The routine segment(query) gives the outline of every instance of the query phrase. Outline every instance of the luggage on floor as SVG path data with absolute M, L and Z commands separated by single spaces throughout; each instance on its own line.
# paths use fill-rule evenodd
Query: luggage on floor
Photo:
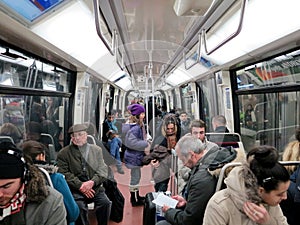
M 156 223 L 157 222 L 164 219 L 163 213 L 161 211 L 161 207 L 157 206 L 156 205 L 156 204 L 152 202 L 157 196 L 160 193 L 156 192 L 150 192 L 145 195 L 145 200 L 143 212 L 143 225 L 155 225 Z

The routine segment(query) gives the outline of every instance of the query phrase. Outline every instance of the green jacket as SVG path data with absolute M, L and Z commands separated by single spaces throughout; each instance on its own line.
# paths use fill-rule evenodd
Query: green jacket
M 94 180 L 94 185 L 93 189 L 97 192 L 104 189 L 102 183 L 106 180 L 108 172 L 107 166 L 104 162 L 103 158 L 102 149 L 96 145 L 85 144 L 81 148 L 73 144 L 71 144 L 61 149 L 57 156 L 57 164 L 59 168 L 57 171 L 65 175 L 66 180 L 72 192 L 73 191 L 78 191 L 82 184 L 85 180 L 83 179 L 84 175 L 83 169 L 83 165 L 85 161 L 87 147 L 89 149 L 87 157 L 87 162 L 85 163 L 86 171 L 87 176 L 88 174 L 87 180 Z

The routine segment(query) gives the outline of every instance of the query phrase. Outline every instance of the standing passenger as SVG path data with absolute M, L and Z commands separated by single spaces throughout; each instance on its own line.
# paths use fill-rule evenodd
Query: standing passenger
M 217 115 L 212 118 L 212 123 L 214 132 L 217 133 L 229 133 L 229 131 L 227 127 L 226 126 L 227 121 L 226 120 L 225 116 L 221 115 Z
M 156 192 L 163 192 L 167 191 L 170 178 L 171 158 L 171 150 L 174 149 L 176 144 L 180 137 L 180 126 L 178 120 L 174 114 L 167 114 L 164 119 L 161 128 L 161 135 L 157 134 L 155 139 L 153 143 L 154 148 L 152 152 L 148 155 L 144 157 L 143 163 L 148 165 L 151 161 L 152 169 L 152 175 L 155 183 L 154 187 Z
M 287 192 L 289 185 L 289 174 L 285 167 L 278 162 L 278 152 L 274 147 L 268 146 L 260 146 L 251 150 L 247 155 L 247 163 L 233 169 L 225 180 L 227 188 L 215 193 L 208 203 L 205 213 L 203 225 L 246 225 L 250 224 L 287 225 L 287 221 L 279 205 L 281 201 L 287 198 Z
M 129 119 L 128 123 L 124 124 L 122 130 L 125 136 L 125 145 L 126 149 L 124 157 L 126 167 L 131 169 L 131 175 L 129 188 L 131 195 L 131 199 L 130 199 L 132 206 L 139 206 L 144 204 L 145 197 L 139 196 L 139 184 L 141 177 L 141 171 L 142 161 L 144 157 L 145 150 L 149 145 L 146 139 L 146 133 L 144 123 L 145 113 L 145 109 L 142 105 L 138 104 L 133 104 L 128 106 L 128 110 L 130 111 L 131 115 Z
M 22 151 L 16 148 L 15 145 L 10 142 L 1 142 L 0 145 L 0 224 L 9 225 L 66 225 L 66 212 L 63 201 L 63 196 L 54 189 L 46 185 L 44 177 L 37 167 L 26 163 L 22 155 Z
M 179 114 L 180 124 L 181 132 L 181 136 L 183 136 L 188 133 L 189 133 L 190 123 L 191 122 L 189 118 L 188 117 L 187 113 L 184 111 L 183 111 Z
M 80 209 L 80 214 L 78 220 L 76 221 L 76 225 L 88 225 L 88 203 L 94 202 L 95 206 L 96 217 L 99 225 L 107 225 L 110 215 L 111 202 L 106 195 L 103 186 L 103 182 L 107 179 L 108 171 L 103 159 L 102 149 L 96 145 L 91 145 L 87 143 L 87 124 L 76 124 L 70 128 L 68 132 L 71 134 L 71 144 L 61 149 L 57 156 L 57 164 L 59 168 L 58 172 L 64 174 L 67 182 L 72 192 L 74 198 Z

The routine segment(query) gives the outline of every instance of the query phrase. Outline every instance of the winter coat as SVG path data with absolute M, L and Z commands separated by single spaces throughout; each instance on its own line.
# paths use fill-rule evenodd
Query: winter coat
M 203 225 L 237 225 L 235 224 L 244 225 L 256 225 L 257 223 L 251 220 L 243 211 L 243 207 L 244 203 L 250 199 L 258 198 L 255 196 L 251 196 L 246 194 L 251 192 L 245 188 L 245 179 L 250 179 L 244 177 L 244 167 L 239 166 L 232 169 L 225 181 L 227 188 L 215 193 L 208 203 L 207 207 L 205 212 Z M 279 205 L 275 206 L 271 206 L 264 204 L 264 206 L 268 212 L 271 218 L 269 223 L 263 225 L 286 225 L 288 224 L 283 214 Z
M 214 169 L 223 164 L 232 161 L 236 157 L 236 153 L 234 149 L 227 150 L 216 147 L 209 150 L 197 163 L 192 169 L 190 173 L 190 177 L 187 183 L 186 188 L 185 194 L 184 196 L 187 202 L 184 209 L 177 209 L 169 208 L 165 213 L 165 219 L 173 225 L 181 225 L 185 224 L 192 225 L 201 225 L 203 221 L 203 218 L 206 206 L 209 200 L 214 193 L 216 188 L 217 178 L 209 173 L 208 169 Z
M 67 224 L 66 217 L 66 212 L 65 207 L 63 201 L 63 196 L 59 192 L 54 189 L 50 187 L 46 187 L 49 189 L 49 194 L 45 200 L 41 203 L 39 204 L 33 203 L 29 203 L 26 207 L 26 224 L 35 225 L 65 225 Z
M 62 174 L 57 172 L 58 168 L 57 166 L 46 164 L 37 164 L 37 166 L 45 169 L 49 174 L 54 188 L 58 191 L 63 195 L 63 200 L 67 213 L 67 221 L 69 225 L 74 224 L 74 223 L 77 219 L 79 215 L 79 208 L 76 202 L 73 197 L 69 187 L 63 175 Z
M 137 166 L 142 166 L 142 161 L 144 157 L 144 151 L 147 146 L 148 146 L 148 142 L 146 141 L 144 133 L 142 127 L 135 123 L 131 124 L 124 124 L 122 128 L 122 133 L 126 134 L 124 142 L 126 149 L 124 156 L 125 164 L 127 168 L 133 168 Z
M 26 199 L 24 211 L 25 211 L 25 214 L 26 225 L 67 225 L 66 216 L 66 212 L 65 207 L 63 202 L 63 198 L 62 194 L 57 191 L 46 184 L 43 175 L 38 168 L 33 165 L 29 166 L 30 173 L 30 177 L 28 182 L 25 186 Z M 23 214 L 24 212 L 20 210 L 20 212 L 7 217 L 0 221 L 0 225 L 25 225 Z
M 154 149 L 149 155 L 144 156 L 143 163 L 144 165 L 148 165 L 151 161 L 155 159 L 159 161 L 159 164 L 157 168 L 153 167 L 152 168 L 152 176 L 156 184 L 157 183 L 163 181 L 170 178 L 171 158 L 172 157 L 171 153 L 166 147 L 157 145 Z
M 102 149 L 96 145 L 91 145 L 87 143 L 81 147 L 80 147 L 72 143 L 65 147 L 58 153 L 57 158 L 58 171 L 64 175 L 67 182 L 72 192 L 78 192 L 83 182 L 90 180 L 94 181 L 94 185 L 93 188 L 97 194 L 98 191 L 104 191 L 103 183 L 106 179 L 108 174 L 108 170 L 106 164 L 104 163 Z M 85 177 L 82 166 L 82 162 L 84 162 L 85 154 L 88 144 L 89 146 L 89 151 L 86 166 L 86 170 L 88 177 Z

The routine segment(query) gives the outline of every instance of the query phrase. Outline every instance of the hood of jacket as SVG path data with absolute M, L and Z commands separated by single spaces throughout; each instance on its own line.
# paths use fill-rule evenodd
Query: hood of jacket
M 248 165 L 249 164 L 244 163 L 242 166 L 238 166 L 232 169 L 228 176 L 224 181 L 227 187 L 227 191 L 235 205 L 238 206 L 236 207 L 242 211 L 243 211 L 243 206 L 246 201 L 250 201 L 258 204 L 262 202 L 261 199 L 258 194 L 257 190 L 258 190 L 257 181 L 254 175 L 251 171 Z
M 52 174 L 57 173 L 58 169 L 58 167 L 54 165 L 52 165 L 38 161 L 34 164 L 38 167 L 44 168 L 49 174 Z
M 122 133 L 126 135 L 126 134 L 131 128 L 132 127 L 136 125 L 138 123 L 126 123 L 122 125 Z
M 43 175 L 40 171 L 37 166 L 33 165 L 27 165 L 28 169 L 28 171 L 25 180 L 27 182 L 25 186 L 25 192 L 27 197 L 27 201 L 32 202 L 37 202 L 39 203 L 46 199 L 49 194 L 49 192 L 45 179 Z
M 232 161 L 236 158 L 237 154 L 237 153 L 235 149 L 231 147 L 229 148 L 225 148 L 217 146 L 214 146 L 208 151 L 207 152 L 200 161 L 202 164 L 206 165 L 209 171 L 217 170 L 215 169 L 220 168 L 227 163 L 231 162 Z

